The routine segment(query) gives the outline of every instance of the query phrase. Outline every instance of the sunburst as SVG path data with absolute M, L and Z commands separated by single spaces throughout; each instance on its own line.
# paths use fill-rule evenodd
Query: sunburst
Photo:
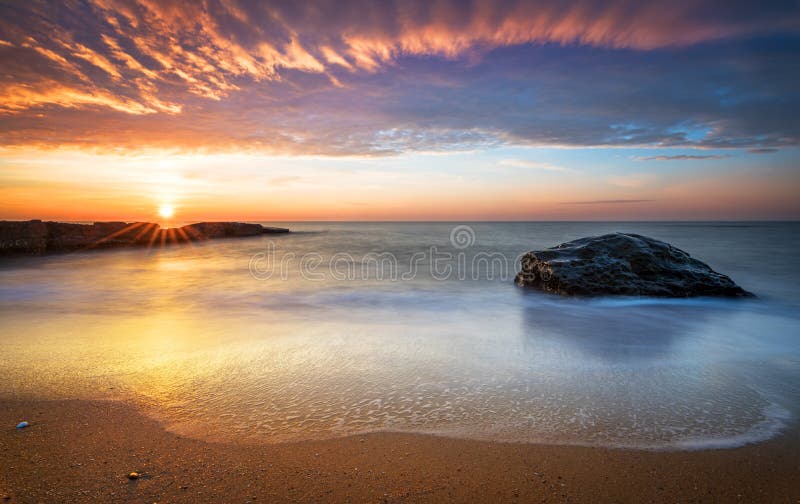
M 174 216 L 175 210 L 173 206 L 169 204 L 161 204 L 158 209 L 158 213 L 161 218 L 168 219 L 172 218 Z

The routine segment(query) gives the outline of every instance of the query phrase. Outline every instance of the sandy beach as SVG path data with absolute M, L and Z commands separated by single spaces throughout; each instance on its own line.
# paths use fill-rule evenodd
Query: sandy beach
M 0 400 L 0 495 L 7 502 L 382 502 L 612 502 L 800 502 L 800 487 L 795 480 L 800 469 L 800 438 L 794 429 L 768 442 L 735 449 L 680 452 L 656 452 L 578 447 L 495 443 L 406 434 L 380 433 L 336 439 L 285 444 L 245 445 L 208 442 L 176 436 L 123 402 L 70 400 L 56 401 L 10 400 Z M 22 419 L 32 424 L 26 430 L 13 428 Z M 132 482 L 125 475 L 136 470 L 141 478 Z

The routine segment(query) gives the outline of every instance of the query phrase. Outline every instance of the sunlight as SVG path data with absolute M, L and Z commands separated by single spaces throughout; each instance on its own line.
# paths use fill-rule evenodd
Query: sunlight
M 169 204 L 163 204 L 159 206 L 158 212 L 159 216 L 165 219 L 173 218 L 174 214 L 174 207 Z

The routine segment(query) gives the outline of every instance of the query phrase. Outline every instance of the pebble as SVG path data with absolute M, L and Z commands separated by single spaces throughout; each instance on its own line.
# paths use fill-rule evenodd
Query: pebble
M 139 473 L 134 471 L 135 472 L 130 472 L 127 476 L 128 479 L 131 480 L 137 480 L 139 477 Z
M 30 425 L 27 421 L 23 421 L 19 423 L 16 426 L 17 429 L 23 429 L 29 426 Z

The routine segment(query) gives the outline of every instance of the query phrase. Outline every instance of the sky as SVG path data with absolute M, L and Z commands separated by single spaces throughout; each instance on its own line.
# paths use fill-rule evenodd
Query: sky
M 399 0 L 395 1 L 96 0 L 0 1 L 0 219 L 166 221 L 158 209 L 173 206 L 175 223 L 202 220 L 759 220 L 800 218 L 800 6 L 797 1 L 680 0 L 516 1 Z

